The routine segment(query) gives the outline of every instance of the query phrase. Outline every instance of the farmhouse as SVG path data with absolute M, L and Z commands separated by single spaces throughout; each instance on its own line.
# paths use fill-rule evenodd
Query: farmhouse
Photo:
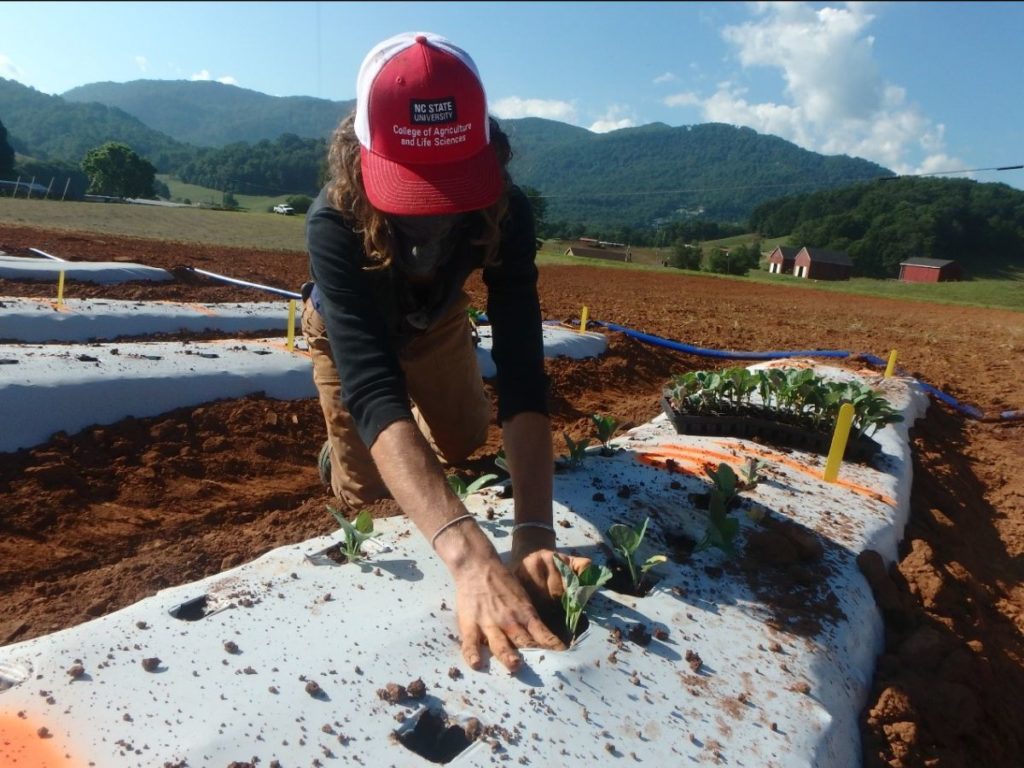
M 624 250 L 601 247 L 599 248 L 580 246 L 573 246 L 565 250 L 565 256 L 571 256 L 591 258 L 622 262 L 631 262 L 632 260 L 630 249 L 627 246 Z
M 793 274 L 798 277 L 822 280 L 848 280 L 852 272 L 852 261 L 846 253 L 821 249 L 802 247 L 795 257 L 794 261 Z
M 798 249 L 794 247 L 778 246 L 769 254 L 768 260 L 769 266 L 769 272 L 773 274 L 792 274 L 794 270 L 794 264 Z
M 946 260 L 926 258 L 913 258 L 900 263 L 899 280 L 909 282 L 933 282 L 956 281 L 962 279 L 962 271 L 958 263 L 952 260 Z

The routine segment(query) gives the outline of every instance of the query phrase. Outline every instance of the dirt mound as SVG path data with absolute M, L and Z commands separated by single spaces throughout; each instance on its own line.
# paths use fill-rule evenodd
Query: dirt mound
M 28 639 L 104 615 L 170 586 L 203 578 L 268 551 L 334 529 L 316 473 L 316 454 L 325 433 L 317 401 L 282 402 L 254 396 L 88 429 L 15 454 L 0 454 L 0 489 L 5 503 L 0 518 L 0 645 Z M 972 421 L 935 404 L 913 432 L 915 456 L 912 515 L 898 564 L 889 570 L 863 562 L 887 621 L 886 645 L 863 718 L 865 766 L 1015 766 L 1024 764 L 1024 727 L 1015 695 L 1024 685 L 1024 475 L 1024 422 L 991 425 Z M 590 317 L 693 345 L 736 350 L 838 349 L 884 356 L 895 347 L 909 373 L 986 412 L 1024 407 L 1014 383 L 1024 380 L 1024 313 L 884 300 L 674 273 L 670 270 L 632 271 L 560 266 L 541 268 L 542 311 L 545 319 L 572 319 L 587 305 Z M 625 427 L 648 421 L 659 412 L 660 387 L 676 372 L 724 366 L 724 361 L 686 355 L 611 333 L 609 353 L 597 360 L 550 360 L 555 454 L 565 454 L 563 430 L 574 439 L 591 436 L 590 413 L 612 415 Z M 308 271 L 301 253 L 274 253 L 1 226 L 0 250 L 26 255 L 32 246 L 68 259 L 133 261 L 168 268 L 189 265 L 297 292 Z M 70 282 L 65 296 L 202 301 L 281 301 L 264 292 L 197 280 L 166 285 L 95 286 Z M 51 284 L 2 281 L 0 296 L 53 296 Z M 497 427 L 467 466 L 485 471 L 501 443 Z M 485 307 L 483 285 L 475 278 L 468 287 L 477 307 Z M 397 513 L 394 503 L 382 502 L 372 509 L 378 517 Z

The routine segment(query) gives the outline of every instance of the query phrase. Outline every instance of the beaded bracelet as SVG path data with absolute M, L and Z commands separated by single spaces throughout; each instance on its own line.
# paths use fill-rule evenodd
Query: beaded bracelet
M 468 519 L 473 519 L 474 515 L 467 513 L 455 518 L 440 526 L 435 532 L 431 538 L 430 542 L 432 549 L 436 550 L 435 543 L 439 535 L 449 528 L 463 520 Z
M 512 529 L 513 534 L 524 528 L 537 528 L 554 533 L 556 532 L 552 524 L 541 522 L 529 521 L 515 524 Z

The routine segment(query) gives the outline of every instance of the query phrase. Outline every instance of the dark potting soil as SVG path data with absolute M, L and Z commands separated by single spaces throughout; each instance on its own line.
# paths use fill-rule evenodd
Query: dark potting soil
M 449 722 L 448 717 L 444 711 L 428 709 L 423 712 L 412 729 L 398 736 L 399 741 L 408 749 L 433 763 L 444 764 L 450 762 L 468 747 L 472 741 L 463 727 Z
M 679 434 L 721 436 L 749 438 L 755 441 L 806 450 L 826 455 L 831 448 L 832 430 L 824 431 L 810 420 L 795 414 L 760 408 L 745 408 L 737 413 L 690 413 L 678 410 L 666 396 L 661 398 L 661 408 Z M 880 452 L 880 445 L 872 439 L 863 435 L 849 437 L 843 458 L 850 461 L 869 462 Z

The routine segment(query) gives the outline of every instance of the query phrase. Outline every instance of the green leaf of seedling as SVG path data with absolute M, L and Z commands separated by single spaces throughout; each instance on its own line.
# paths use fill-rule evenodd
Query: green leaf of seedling
M 591 598 L 613 575 L 611 570 L 607 566 L 591 563 L 578 575 L 575 598 L 580 607 L 584 607 Z
M 369 511 L 365 509 L 358 514 L 353 524 L 346 519 L 343 513 L 329 506 L 328 510 L 332 513 L 344 533 L 345 539 L 341 546 L 346 557 L 350 561 L 357 561 L 363 558 L 362 544 L 367 540 L 376 536 L 373 532 L 373 522 Z
M 640 567 L 640 573 L 645 574 L 654 567 L 660 564 L 667 562 L 667 557 L 664 555 L 653 555 L 646 560 Z
M 570 438 L 567 433 L 563 432 L 563 436 L 569 450 L 569 455 L 564 457 L 567 463 L 570 468 L 576 468 L 581 465 L 586 455 L 586 450 L 590 443 L 590 439 L 583 439 L 577 443 Z
M 565 615 L 566 627 L 571 634 L 575 634 L 579 620 L 588 601 L 602 585 L 612 578 L 612 572 L 606 566 L 591 564 L 578 575 L 566 564 L 559 558 L 555 558 L 555 565 L 563 580 L 564 591 L 561 602 Z
M 608 536 L 612 543 L 614 549 L 622 552 L 626 559 L 630 559 L 639 547 L 642 540 L 644 531 L 637 532 L 630 526 L 623 524 L 613 524 L 607 531 Z M 647 522 L 645 519 L 644 528 L 645 530 Z
M 463 479 L 457 475 L 451 474 L 453 475 L 448 475 L 446 479 L 449 486 L 459 499 L 464 499 L 467 493 L 467 485 Z
M 497 454 L 494 461 L 496 468 L 510 475 L 510 470 L 507 461 L 504 450 L 502 448 Z
M 485 474 L 480 476 L 470 484 L 466 489 L 466 494 L 467 496 L 481 489 L 493 480 L 497 479 L 498 476 L 494 474 Z
M 359 533 L 367 535 L 372 534 L 374 526 L 372 517 L 368 509 L 363 509 L 358 514 L 354 522 L 354 527 Z

